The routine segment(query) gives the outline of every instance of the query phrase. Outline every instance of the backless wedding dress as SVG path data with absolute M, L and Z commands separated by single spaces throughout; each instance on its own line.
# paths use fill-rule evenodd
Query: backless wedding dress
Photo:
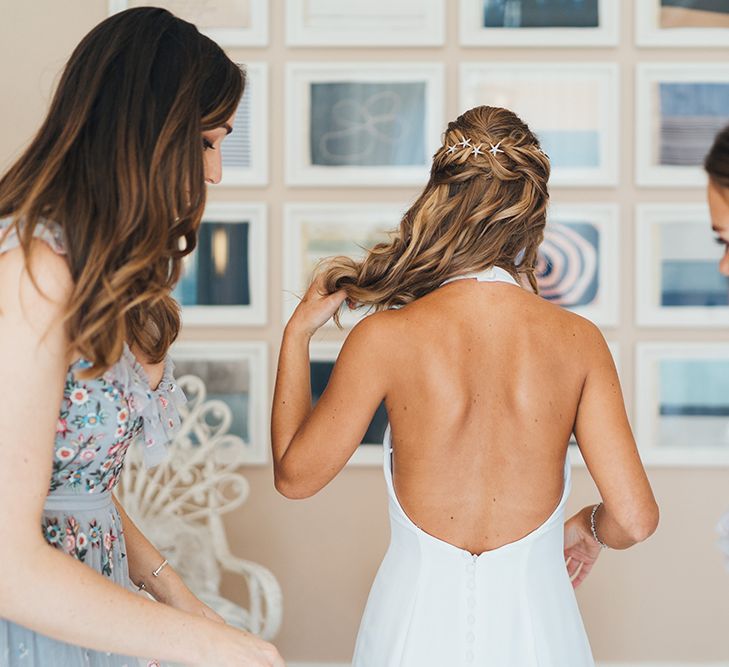
M 564 560 L 564 512 L 570 489 L 570 463 L 565 461 L 563 493 L 558 505 L 548 519 L 525 537 L 479 555 L 472 554 L 423 531 L 410 520 L 399 503 L 393 482 L 391 429 L 388 425 L 384 440 L 384 471 L 389 499 L 391 542 L 372 586 L 361 624 L 352 667 L 594 667 L 593 658 Z M 497 281 L 518 284 L 507 271 L 495 267 L 486 271 L 457 277 L 448 281 L 471 278 L 488 282 Z

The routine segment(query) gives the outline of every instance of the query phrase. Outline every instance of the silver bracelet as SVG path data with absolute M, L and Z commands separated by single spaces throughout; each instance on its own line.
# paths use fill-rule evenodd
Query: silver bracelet
M 596 542 L 600 545 L 601 549 L 606 549 L 610 547 L 602 541 L 598 536 L 596 528 L 595 517 L 597 510 L 603 505 L 602 501 L 593 507 L 591 514 L 591 528 L 592 534 Z
M 169 564 L 166 558 L 152 573 L 153 577 L 158 577 L 164 568 Z M 137 591 L 142 591 L 146 590 L 146 585 L 144 581 L 137 586 Z
M 165 559 L 156 570 L 155 569 L 152 573 L 154 577 L 158 577 L 164 568 L 169 564 L 167 559 Z

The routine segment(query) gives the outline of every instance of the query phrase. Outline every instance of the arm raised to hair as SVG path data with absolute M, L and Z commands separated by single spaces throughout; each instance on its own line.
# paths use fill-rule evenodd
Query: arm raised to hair
M 276 489 L 288 498 L 305 498 L 315 494 L 335 477 L 358 447 L 378 406 L 386 396 L 388 383 L 385 320 L 391 313 L 379 313 L 365 318 L 350 332 L 335 363 L 328 385 L 316 405 L 312 407 L 309 346 L 312 335 L 335 312 L 344 297 L 341 293 L 327 296 L 320 293 L 321 286 L 315 280 L 286 328 L 281 345 L 273 404 L 271 434 Z

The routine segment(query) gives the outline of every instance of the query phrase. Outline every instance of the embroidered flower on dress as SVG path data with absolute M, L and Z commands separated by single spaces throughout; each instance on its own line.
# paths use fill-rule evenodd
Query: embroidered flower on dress
M 71 393 L 69 397 L 71 401 L 74 405 L 81 406 L 88 402 L 89 398 L 89 394 L 88 390 L 84 387 L 76 387 Z
M 75 456 L 75 450 L 71 448 L 66 446 L 61 446 L 56 451 L 56 455 L 58 459 L 63 461 L 71 459 Z

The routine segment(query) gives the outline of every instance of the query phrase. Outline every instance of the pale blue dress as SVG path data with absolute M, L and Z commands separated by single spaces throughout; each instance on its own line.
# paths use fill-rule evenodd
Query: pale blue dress
M 75 379 L 75 371 L 91 365 L 80 359 L 68 369 L 57 422 L 51 479 L 40 528 L 47 542 L 57 549 L 78 560 L 120 586 L 136 590 L 129 578 L 121 520 L 112 500 L 112 492 L 119 479 L 129 446 L 142 446 L 146 465 L 156 465 L 166 458 L 166 447 L 180 425 L 179 407 L 185 402 L 184 394 L 175 382 L 171 360 L 166 360 L 162 382 L 153 391 L 144 370 L 126 344 L 121 359 L 101 377 L 89 380 Z M 159 665 L 155 659 L 143 660 L 89 650 L 52 639 L 6 620 L 0 619 L 0 667 L 136 667 L 140 665 Z M 35 228 L 35 236 L 45 242 L 58 254 L 66 254 L 61 226 L 46 221 Z M 0 218 L 0 254 L 18 246 L 17 236 L 12 232 L 5 238 L 10 221 Z

